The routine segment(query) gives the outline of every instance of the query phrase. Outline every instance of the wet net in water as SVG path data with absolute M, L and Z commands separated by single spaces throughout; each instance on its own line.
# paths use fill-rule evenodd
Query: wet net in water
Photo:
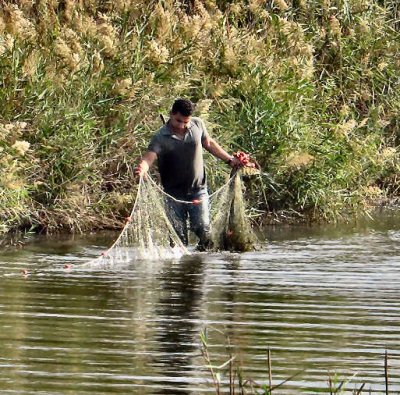
M 168 218 L 166 212 L 164 199 L 148 177 L 140 178 L 135 204 L 125 226 L 114 244 L 98 258 L 88 263 L 93 264 L 109 264 L 129 262 L 136 260 L 148 260 L 171 259 L 179 258 L 189 252 L 179 238 Z
M 241 170 L 232 173 L 228 186 L 225 190 L 213 209 L 213 219 L 211 229 L 211 237 L 214 250 L 231 251 L 243 252 L 253 250 L 257 243 L 257 238 L 251 226 L 249 219 L 247 215 L 243 193 L 243 187 L 241 175 Z
M 131 262 L 137 260 L 177 259 L 189 252 L 178 236 L 168 218 L 165 205 L 166 195 L 150 176 L 140 178 L 135 204 L 125 226 L 114 244 L 98 258 L 91 261 L 86 265 L 111 265 Z M 217 251 L 225 250 L 234 251 L 248 251 L 254 248 L 257 240 L 250 225 L 245 209 L 240 171 L 238 171 L 217 191 L 210 196 L 212 219 L 211 230 L 212 250 Z M 185 202 L 185 204 L 197 204 L 193 202 Z

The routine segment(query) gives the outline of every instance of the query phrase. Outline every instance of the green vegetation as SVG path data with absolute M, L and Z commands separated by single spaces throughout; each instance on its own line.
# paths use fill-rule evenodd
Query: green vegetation
M 176 96 L 188 97 L 198 103 L 198 113 L 206 119 L 212 134 L 227 148 L 247 151 L 256 157 L 263 169 L 272 175 L 276 184 L 263 177 L 249 192 L 254 213 L 299 213 L 315 219 L 334 219 L 349 209 L 365 208 L 372 201 L 394 198 L 400 191 L 399 171 L 400 57 L 400 7 L 397 0 L 301 0 L 241 1 L 213 0 L 159 1 L 39 0 L 35 2 L 21 0 L 16 2 L 2 1 L 0 19 L 0 232 L 19 227 L 49 231 L 61 229 L 76 231 L 119 226 L 131 206 L 135 181 L 130 169 L 145 148 L 150 135 L 160 126 L 159 112 L 166 114 Z M 220 181 L 225 168 L 209 159 L 211 185 Z

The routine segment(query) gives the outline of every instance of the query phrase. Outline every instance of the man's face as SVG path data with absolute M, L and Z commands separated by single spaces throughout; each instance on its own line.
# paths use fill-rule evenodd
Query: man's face
M 189 124 L 191 119 L 191 116 L 184 116 L 178 112 L 176 113 L 171 113 L 170 116 L 170 122 L 171 126 L 174 131 L 181 132 L 185 131 Z

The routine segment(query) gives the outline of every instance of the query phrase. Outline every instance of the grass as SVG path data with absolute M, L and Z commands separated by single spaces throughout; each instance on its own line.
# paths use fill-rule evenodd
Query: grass
M 200 333 L 201 351 L 205 364 L 205 368 L 208 369 L 214 389 L 215 395 L 226 394 L 233 395 L 237 394 L 260 395 L 272 395 L 275 393 L 283 393 L 293 379 L 301 375 L 304 372 L 301 370 L 284 380 L 277 383 L 273 378 L 273 368 L 272 351 L 268 349 L 266 369 L 266 375 L 268 378 L 265 383 L 257 382 L 246 376 L 245 369 L 229 338 L 220 331 L 214 328 L 205 329 Z M 337 375 L 329 373 L 327 379 L 327 389 L 321 388 L 308 389 L 306 393 L 326 393 L 331 395 L 336 394 L 347 394 L 358 395 L 371 393 L 371 389 L 366 389 L 366 382 L 358 383 L 354 383 L 357 373 L 345 380 L 341 380 Z M 223 336 L 226 352 L 227 359 L 224 363 L 217 365 L 213 362 L 213 358 L 210 348 L 208 333 L 210 330 L 214 331 Z M 383 371 L 384 375 L 384 394 L 389 394 L 390 389 L 389 366 L 389 359 L 388 352 L 386 349 L 384 357 Z M 350 384 L 355 389 L 350 389 Z M 303 392 L 300 388 L 296 391 Z
M 175 97 L 188 97 L 198 103 L 198 114 L 204 117 L 211 132 L 228 150 L 249 151 L 272 177 L 260 179 L 248 187 L 253 216 L 261 220 L 282 218 L 294 212 L 298 219 L 335 220 L 368 208 L 371 203 L 399 197 L 399 122 L 400 96 L 398 70 L 400 63 L 398 1 L 355 0 L 277 1 L 220 1 L 212 0 L 180 3 L 170 0 L 149 2 L 122 0 L 107 3 L 94 0 L 55 2 L 45 0 L 36 3 L 5 1 L 0 13 L 0 232 L 23 227 L 49 232 L 60 230 L 78 231 L 121 226 L 132 201 L 132 186 L 136 184 L 131 168 L 146 148 L 150 136 L 160 127 L 159 113 L 167 114 Z M 210 185 L 217 185 L 228 169 L 208 158 Z

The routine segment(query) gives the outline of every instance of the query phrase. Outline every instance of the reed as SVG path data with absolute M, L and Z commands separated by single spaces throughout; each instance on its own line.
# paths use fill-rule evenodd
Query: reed
M 248 187 L 253 218 L 260 220 L 284 219 L 296 212 L 297 219 L 334 220 L 395 197 L 400 189 L 398 137 L 400 97 L 398 70 L 400 65 L 398 7 L 396 0 L 318 1 L 196 1 L 192 2 L 156 1 L 144 3 L 137 1 L 100 2 L 87 0 L 58 2 L 44 0 L 35 2 L 3 1 L 0 13 L 0 66 L 1 70 L 0 111 L 0 231 L 23 227 L 46 231 L 66 230 L 79 231 L 105 227 L 119 227 L 130 208 L 132 185 L 136 183 L 130 170 L 145 148 L 151 134 L 160 126 L 158 113 L 167 113 L 175 97 L 186 96 L 199 103 L 199 112 L 206 119 L 211 133 L 230 149 L 247 151 L 257 158 L 266 173 L 273 174 L 273 182 L 264 177 Z M 223 164 L 216 164 L 210 158 L 210 185 L 218 184 L 226 170 Z
M 223 394 L 273 395 L 275 393 L 285 393 L 285 389 L 289 390 L 288 386 L 291 380 L 301 375 L 304 371 L 300 371 L 282 381 L 273 380 L 272 363 L 272 351 L 268 348 L 267 354 L 266 379 L 265 383 L 255 381 L 250 378 L 245 378 L 244 366 L 230 341 L 229 337 L 221 331 L 215 328 L 205 328 L 200 334 L 200 349 L 205 363 L 205 367 L 210 373 L 216 395 Z M 357 372 L 345 380 L 341 380 L 336 374 L 332 376 L 331 372 L 328 372 L 327 384 L 327 388 L 315 388 L 312 393 L 347 394 L 358 395 L 371 393 L 372 389 L 366 389 L 367 383 L 354 383 Z M 226 349 L 226 361 L 217 365 L 210 350 L 211 346 L 209 336 L 210 331 L 216 332 L 221 337 Z M 385 394 L 389 394 L 389 360 L 388 351 L 386 350 L 384 356 L 384 381 Z M 299 387 L 298 393 L 303 393 Z M 221 355 L 218 355 L 218 359 L 221 360 Z M 349 388 L 352 385 L 353 389 Z M 306 391 L 309 393 L 310 389 Z

